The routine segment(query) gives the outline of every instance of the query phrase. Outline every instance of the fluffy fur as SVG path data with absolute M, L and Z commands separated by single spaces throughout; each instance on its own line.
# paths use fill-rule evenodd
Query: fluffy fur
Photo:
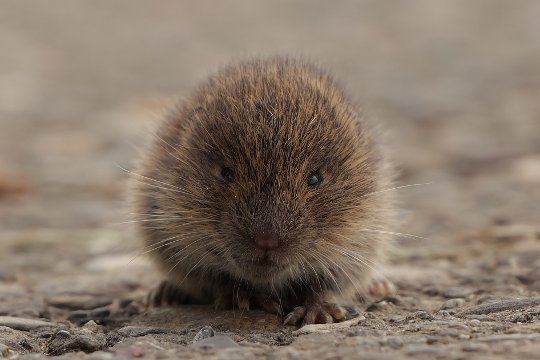
M 373 133 L 329 75 L 306 62 L 273 57 L 267 60 L 253 60 L 226 67 L 203 84 L 165 118 L 148 149 L 144 153 L 134 177 L 133 196 L 138 229 L 146 247 L 169 281 L 154 294 L 154 302 L 181 303 L 212 303 L 222 307 L 258 307 L 278 313 L 290 313 L 287 322 L 329 322 L 344 319 L 342 305 L 350 304 L 358 293 L 365 292 L 385 248 L 391 205 L 389 189 L 391 177 L 386 161 Z M 272 240 L 272 247 L 257 246 L 261 237 Z

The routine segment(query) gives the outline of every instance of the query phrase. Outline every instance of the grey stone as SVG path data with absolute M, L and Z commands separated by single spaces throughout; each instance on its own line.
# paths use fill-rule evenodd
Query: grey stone
M 72 322 L 78 325 L 82 325 L 92 320 L 97 321 L 102 321 L 107 319 L 111 314 L 111 310 L 108 308 L 99 308 L 91 310 L 78 310 L 71 312 L 67 319 Z
M 305 325 L 297 330 L 293 331 L 293 335 L 300 335 L 314 333 L 328 333 L 332 331 L 335 331 L 339 329 L 346 329 L 358 324 L 362 321 L 366 319 L 364 316 L 359 316 L 359 317 L 341 322 L 336 323 L 324 324 L 313 324 Z
M 463 306 L 465 304 L 465 300 L 462 298 L 455 298 L 447 300 L 443 305 L 442 305 L 440 309 L 443 310 L 453 309 L 459 307 Z
M 145 336 L 151 334 L 161 334 L 169 332 L 167 329 L 154 327 L 131 326 L 126 326 L 121 328 L 116 332 L 123 337 L 138 337 Z
M 99 297 L 88 295 L 60 295 L 46 299 L 46 303 L 51 306 L 64 309 L 71 310 L 90 310 L 106 306 L 112 304 L 112 299 L 108 297 Z
M 442 291 L 441 295 L 447 298 L 465 298 L 470 295 L 473 294 L 473 290 L 462 287 L 453 287 L 455 288 L 450 288 Z
M 517 334 L 490 335 L 489 336 L 479 337 L 477 340 L 481 342 L 493 343 L 497 342 L 506 341 L 516 341 L 533 340 L 540 339 L 540 333 L 524 334 L 517 333 Z
M 420 355 L 427 355 L 431 357 L 436 357 L 444 355 L 448 357 L 448 349 L 443 346 L 419 345 L 409 345 L 403 348 L 404 354 L 413 356 Z
M 516 310 L 535 306 L 540 305 L 540 297 L 532 297 L 528 298 L 511 300 L 505 300 L 492 303 L 484 304 L 467 308 L 455 315 L 458 317 L 464 317 L 468 315 L 481 315 L 509 310 Z
M 106 348 L 106 337 L 102 334 L 93 334 L 89 332 L 83 332 L 75 334 L 72 334 L 66 331 L 60 331 L 47 343 L 46 354 L 49 355 L 60 355 L 68 352 L 81 351 L 88 353 L 91 353 Z
M 302 360 L 308 358 L 304 355 L 300 354 L 297 350 L 290 348 L 280 348 L 270 354 L 269 359 L 270 360 Z
M 430 321 L 434 320 L 434 318 L 431 314 L 426 311 L 422 310 L 418 310 L 408 315 L 407 316 L 405 320 L 407 321 L 422 320 L 426 320 Z
M 215 333 L 212 327 L 208 326 L 205 326 L 199 330 L 193 339 L 193 341 L 191 342 L 195 343 L 208 338 L 215 336 Z
M 403 345 L 403 341 L 401 337 L 395 336 L 390 336 L 386 338 L 386 344 L 392 348 L 397 349 L 402 347 Z
M 218 335 L 207 338 L 203 339 L 192 344 L 194 346 L 199 348 L 214 349 L 216 350 L 229 348 L 238 347 L 238 345 L 233 339 L 228 336 L 224 335 Z
M 497 321 L 494 317 L 486 315 L 469 315 L 465 316 L 466 319 L 475 320 L 481 322 L 489 321 L 493 322 Z
M 28 331 L 39 328 L 44 327 L 52 327 L 56 326 L 56 324 L 40 320 L 32 319 L 21 318 L 8 316 L 0 316 L 0 326 L 5 326 L 17 330 Z
M 8 357 L 9 355 L 10 350 L 9 347 L 1 343 L 0 344 L 0 357 Z

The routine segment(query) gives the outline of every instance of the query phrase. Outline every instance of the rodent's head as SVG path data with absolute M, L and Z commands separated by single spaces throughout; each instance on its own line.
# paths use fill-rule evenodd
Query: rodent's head
M 225 69 L 212 78 L 174 112 L 159 131 L 150 154 L 141 168 L 142 175 L 160 181 L 139 185 L 139 211 L 162 221 L 142 223 L 157 238 L 154 243 L 172 238 L 177 241 L 163 242 L 157 253 L 169 258 L 169 267 L 178 266 L 222 269 L 252 282 L 264 282 L 309 273 L 314 266 L 332 266 L 337 256 L 348 257 L 361 253 L 367 258 L 376 249 L 372 243 L 353 236 L 359 227 L 376 224 L 380 210 L 369 196 L 383 187 L 381 161 L 367 130 L 345 97 L 328 76 L 311 66 L 288 60 L 250 62 Z M 374 234 L 366 233 L 364 239 Z

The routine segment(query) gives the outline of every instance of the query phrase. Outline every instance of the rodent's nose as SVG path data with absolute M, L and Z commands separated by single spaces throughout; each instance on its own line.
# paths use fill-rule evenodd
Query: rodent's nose
M 266 231 L 262 231 L 255 234 L 254 239 L 255 244 L 260 248 L 263 249 L 268 250 L 277 248 L 279 245 L 279 240 L 277 235 L 273 232 Z

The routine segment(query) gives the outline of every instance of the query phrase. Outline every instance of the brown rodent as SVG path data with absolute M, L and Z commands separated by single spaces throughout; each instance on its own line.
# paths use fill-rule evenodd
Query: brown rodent
M 343 320 L 347 316 L 344 306 L 353 303 L 356 297 L 375 289 L 383 292 L 389 289 L 389 284 L 370 286 L 387 240 L 391 206 L 390 192 L 391 174 L 385 157 L 369 126 L 352 106 L 343 92 L 326 73 L 305 61 L 277 58 L 247 61 L 224 68 L 204 83 L 163 120 L 149 148 L 144 153 L 135 176 L 133 192 L 136 223 L 148 251 L 167 278 L 152 294 L 151 301 L 154 305 L 181 303 L 212 304 L 224 308 L 260 308 L 286 316 L 285 323 L 323 323 Z

